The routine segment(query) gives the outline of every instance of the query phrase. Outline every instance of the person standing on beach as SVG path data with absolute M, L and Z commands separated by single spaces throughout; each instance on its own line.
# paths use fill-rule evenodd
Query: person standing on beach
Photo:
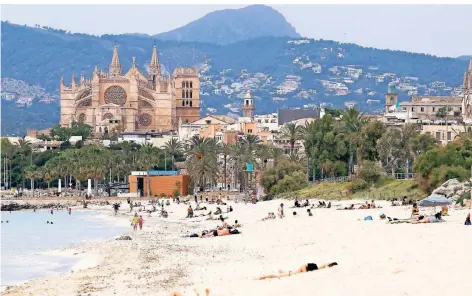
M 71 215 L 71 208 L 69 206 L 68 211 L 69 215 Z
M 132 224 L 134 231 L 136 231 L 139 223 L 139 218 L 136 212 L 134 218 L 133 216 Z
M 278 211 L 279 218 L 283 218 L 285 217 L 284 213 L 284 209 L 283 208 L 284 204 L 282 203 L 281 203 L 279 208 Z
M 143 222 L 143 218 L 144 217 L 140 216 L 139 221 L 139 226 L 140 230 L 142 230 Z
M 196 193 L 195 192 L 194 197 L 195 203 L 198 203 L 198 198 Z
M 53 210 L 52 208 L 50 212 L 51 214 L 52 216 L 53 214 Z

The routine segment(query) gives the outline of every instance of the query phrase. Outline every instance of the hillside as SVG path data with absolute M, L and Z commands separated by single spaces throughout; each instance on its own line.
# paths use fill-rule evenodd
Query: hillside
M 458 93 L 468 61 L 449 58 L 440 58 L 428 55 L 361 47 L 353 44 L 344 44 L 333 41 L 283 37 L 261 37 L 226 45 L 156 40 L 156 45 L 159 50 L 159 58 L 164 70 L 173 69 L 178 66 L 197 66 L 201 76 L 202 114 L 217 112 L 223 114 L 239 112 L 241 96 L 250 88 L 256 98 L 256 113 L 274 112 L 281 107 L 314 106 L 324 102 L 336 107 L 342 107 L 346 101 L 355 101 L 366 112 L 382 111 L 384 94 L 390 81 L 397 80 L 400 100 L 407 100 L 413 94 L 447 95 Z M 41 88 L 53 97 L 57 97 L 60 78 L 63 73 L 66 84 L 70 84 L 72 74 L 78 77 L 82 71 L 89 78 L 95 65 L 107 69 L 111 58 L 113 45 L 117 42 L 124 71 L 130 67 L 134 55 L 138 65 L 144 72 L 151 55 L 153 37 L 133 35 L 104 35 L 99 37 L 82 34 L 70 34 L 60 30 L 34 28 L 2 22 L 2 77 L 15 79 Z M 38 96 L 28 108 L 11 102 L 2 105 L 2 134 L 22 133 L 29 127 L 40 129 L 50 126 L 50 121 L 58 122 L 59 108 L 57 99 L 45 105 Z
M 252 39 L 265 36 L 282 37 L 291 37 L 298 38 L 300 36 L 292 26 L 285 20 L 284 16 L 274 9 L 268 6 L 262 5 L 253 5 L 240 9 L 228 9 L 211 12 L 203 17 L 184 26 L 171 31 L 155 35 L 155 37 L 161 40 L 167 40 L 191 42 L 199 42 L 220 44 L 224 45 L 240 41 Z

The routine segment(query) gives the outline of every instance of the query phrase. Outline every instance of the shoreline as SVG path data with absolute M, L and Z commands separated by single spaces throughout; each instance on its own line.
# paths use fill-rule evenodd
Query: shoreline
M 387 295 L 438 295 L 447 291 L 418 284 L 426 277 L 434 281 L 448 275 L 453 279 L 448 291 L 456 296 L 466 291 L 467 273 L 464 267 L 472 265 L 472 258 L 467 257 L 467 251 L 461 254 L 455 251 L 459 247 L 472 244 L 469 228 L 463 226 L 464 210 L 452 210 L 445 223 L 417 225 L 388 225 L 377 219 L 380 212 L 399 218 L 409 215 L 410 207 L 389 207 L 387 202 L 379 201 L 383 208 L 370 210 L 338 211 L 334 209 L 312 209 L 314 217 L 307 217 L 306 210 L 289 208 L 293 201 L 275 200 L 256 204 L 230 203 L 236 210 L 228 214 L 230 223 L 237 219 L 243 226 L 239 235 L 204 239 L 198 238 L 181 238 L 185 235 L 218 226 L 218 221 L 207 221 L 200 218 L 184 219 L 187 206 L 174 204 L 168 207 L 169 219 L 142 214 L 145 221 L 143 231 L 133 232 L 131 228 L 124 233 L 132 237 L 132 241 L 121 241 L 111 240 L 88 244 L 62 251 L 79 253 L 89 263 L 74 271 L 30 281 L 7 290 L 4 295 L 99 295 L 168 295 L 171 290 L 177 290 L 186 295 L 195 295 L 194 288 L 204 295 L 203 290 L 208 287 L 213 295 L 298 295 L 309 290 L 328 295 L 377 295 L 380 288 Z M 307 262 L 322 264 L 330 261 L 337 261 L 340 265 L 335 268 L 278 280 L 254 281 L 255 277 L 281 269 L 292 270 Z M 281 202 L 286 204 L 286 218 L 260 222 L 268 211 L 275 212 Z M 130 214 L 126 204 L 120 211 L 120 220 L 128 224 L 134 212 Z M 374 216 L 374 221 L 358 221 L 368 215 Z M 365 291 L 353 292 L 359 285 L 365 286 Z M 335 203 L 346 205 L 356 201 L 340 201 Z M 445 251 L 448 255 L 446 259 L 437 261 Z M 292 217 L 292 211 L 297 211 L 300 217 Z M 206 205 L 213 210 L 215 205 Z M 341 279 L 344 284 L 336 285 Z M 449 233 L 445 240 L 444 233 Z
M 91 251 L 83 251 L 91 245 L 96 244 L 104 244 L 121 236 L 125 231 L 123 230 L 117 235 L 96 238 L 91 242 L 80 243 L 80 244 L 68 247 L 46 249 L 37 253 L 38 255 L 51 256 L 67 259 L 73 259 L 75 262 L 66 270 L 58 273 L 55 275 L 60 275 L 72 272 L 74 272 L 95 267 L 101 263 L 102 261 L 97 252 Z M 110 226 L 122 228 L 129 226 L 128 219 L 124 217 L 119 216 L 111 218 L 110 212 L 100 207 L 83 209 L 83 208 L 77 206 L 76 208 L 72 207 L 74 212 L 93 213 L 93 219 L 104 221 L 106 223 L 110 224 Z M 31 281 L 40 280 L 50 276 L 46 274 L 35 279 L 23 280 L 13 284 L 2 285 L 0 289 L 2 293 L 14 287 L 20 286 Z M 35 212 L 45 212 L 50 211 L 46 207 L 38 210 Z M 29 211 L 33 211 L 30 209 L 18 210 L 22 212 Z M 59 212 L 63 212 L 68 211 L 65 209 L 60 209 Z

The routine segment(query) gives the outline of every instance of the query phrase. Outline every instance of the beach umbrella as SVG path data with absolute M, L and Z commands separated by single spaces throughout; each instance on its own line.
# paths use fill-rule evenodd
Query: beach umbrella
M 452 202 L 450 200 L 443 196 L 439 195 L 431 195 L 426 198 L 422 200 L 418 203 L 419 206 L 426 207 L 433 207 L 437 206 L 450 205 Z

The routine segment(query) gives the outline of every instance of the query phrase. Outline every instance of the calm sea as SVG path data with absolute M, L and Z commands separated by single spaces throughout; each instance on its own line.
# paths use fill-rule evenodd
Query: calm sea
M 94 212 L 74 212 L 70 215 L 65 211 L 55 211 L 53 215 L 48 211 L 18 211 L 16 212 L 1 212 L 1 255 L 1 283 L 2 287 L 53 274 L 65 272 L 71 269 L 78 259 L 74 258 L 43 254 L 47 251 L 64 248 L 91 242 L 109 239 L 125 231 L 125 228 L 112 225 L 110 221 L 103 220 Z M 55 224 L 46 224 L 50 220 Z

